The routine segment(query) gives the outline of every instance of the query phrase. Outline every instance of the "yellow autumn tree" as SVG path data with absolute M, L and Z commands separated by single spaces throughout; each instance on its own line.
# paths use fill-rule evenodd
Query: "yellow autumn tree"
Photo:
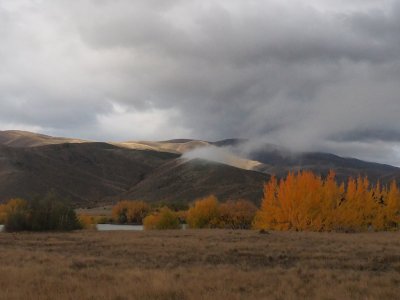
M 167 207 L 162 207 L 159 211 L 145 217 L 143 221 L 144 228 L 147 230 L 151 230 L 158 229 L 156 230 L 174 229 L 178 229 L 181 227 L 180 222 L 179 216 L 178 214 Z
M 193 206 L 189 208 L 187 215 L 187 222 L 190 228 L 214 228 L 218 226 L 219 219 L 219 204 L 217 198 L 214 196 L 209 196 L 202 199 L 196 201 Z
M 274 177 L 264 186 L 264 196 L 261 207 L 256 214 L 253 224 L 255 228 L 278 230 L 302 230 L 319 231 L 342 230 L 383 230 L 399 228 L 400 220 L 400 192 L 397 185 L 394 181 L 388 190 L 382 187 L 379 182 L 374 188 L 366 177 L 350 178 L 347 183 L 347 189 L 344 184 L 338 185 L 332 170 L 325 179 L 308 171 L 303 171 L 296 174 L 292 173 L 279 181 Z
M 400 223 L 400 192 L 398 187 L 395 181 L 393 181 L 390 186 L 390 188 L 387 194 L 386 206 L 384 208 L 385 229 L 396 228 L 398 228 Z
M 275 176 L 272 176 L 269 182 L 264 185 L 264 196 L 263 200 L 261 204 L 261 209 L 257 211 L 254 220 L 253 224 L 255 228 L 282 229 L 279 225 L 283 222 L 283 218 L 281 215 L 281 206 L 278 199 L 278 182 Z
M 304 171 L 297 174 L 289 173 L 286 179 L 283 179 L 278 183 L 275 177 L 271 178 L 270 182 L 265 185 L 264 192 L 264 197 L 262 203 L 261 208 L 257 213 L 254 222 L 254 227 L 278 230 L 321 230 L 327 217 L 327 211 L 321 204 L 321 200 L 324 196 L 324 184 L 320 177 L 308 171 Z M 339 190 L 336 186 L 333 190 Z
M 142 224 L 144 218 L 149 214 L 151 210 L 150 205 L 142 201 L 130 201 L 127 200 L 118 202 L 113 208 L 112 211 L 112 217 L 115 222 L 123 224 L 125 223 Z
M 0 224 L 4 224 L 6 221 L 6 205 L 4 204 L 0 204 Z

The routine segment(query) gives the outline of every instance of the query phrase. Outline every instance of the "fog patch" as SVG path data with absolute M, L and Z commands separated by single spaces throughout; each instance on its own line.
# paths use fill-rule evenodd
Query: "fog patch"
M 187 152 L 182 155 L 182 158 L 188 160 L 197 159 L 201 159 L 220 163 L 247 170 L 252 170 L 261 164 L 260 163 L 252 160 L 242 158 L 231 152 L 229 147 L 225 148 L 221 148 L 213 146 L 209 146 L 205 147 L 197 148 Z

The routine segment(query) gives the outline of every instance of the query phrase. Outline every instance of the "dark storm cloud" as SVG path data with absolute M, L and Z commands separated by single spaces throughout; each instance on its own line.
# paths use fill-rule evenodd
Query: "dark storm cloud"
M 206 139 L 217 139 L 229 137 L 245 137 L 279 144 L 299 150 L 322 150 L 350 156 L 399 164 L 400 100 L 400 4 L 396 1 L 363 0 L 289 1 L 190 0 L 102 1 L 10 1 L 0 2 L 0 127 L 34 128 L 47 133 L 102 139 L 163 139 L 187 136 Z

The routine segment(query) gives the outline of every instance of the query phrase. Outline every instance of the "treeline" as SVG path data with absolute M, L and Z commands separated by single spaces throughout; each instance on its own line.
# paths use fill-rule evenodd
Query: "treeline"
M 220 203 L 215 196 L 210 196 L 197 200 L 188 210 L 174 210 L 166 206 L 154 209 L 148 204 L 142 201 L 121 201 L 114 206 L 112 212 L 112 219 L 117 223 L 123 224 L 127 223 L 136 224 L 143 224 L 146 229 L 176 229 L 181 227 L 181 224 L 186 224 L 191 228 L 219 228 L 242 229 L 250 229 L 255 215 L 257 211 L 257 207 L 252 203 L 246 200 L 230 201 L 224 203 Z
M 49 194 L 42 198 L 37 198 L 29 202 L 21 199 L 11 199 L 5 204 L 0 205 L 0 224 L 4 224 L 6 231 L 67 231 L 83 228 L 74 210 L 65 200 L 59 199 L 54 194 Z
M 394 181 L 388 188 L 378 183 L 374 187 L 366 177 L 354 179 L 350 178 L 346 184 L 337 184 L 333 170 L 325 180 L 309 171 L 304 171 L 296 174 L 290 173 L 286 178 L 279 181 L 274 177 L 265 185 L 263 202 L 260 209 L 257 213 L 254 222 L 254 228 L 278 230 L 341 231 L 361 231 L 370 230 L 379 231 L 400 229 L 400 193 L 397 185 Z
M 294 173 L 289 173 L 287 177 L 278 181 L 274 176 L 264 187 L 264 195 L 260 209 L 248 201 L 242 200 L 220 203 L 216 197 L 210 196 L 197 201 L 187 209 L 176 211 L 167 207 L 154 210 L 146 203 L 139 201 L 124 201 L 117 204 L 113 210 L 113 219 L 118 222 L 144 224 L 145 228 L 152 229 L 167 229 L 179 228 L 181 223 L 186 223 L 189 228 L 215 228 L 285 230 L 306 231 L 373 231 L 396 230 L 400 229 L 400 192 L 396 183 L 392 182 L 389 187 L 378 184 L 372 185 L 366 177 L 350 178 L 347 183 L 338 184 L 332 170 L 325 179 L 309 171 Z
M 121 201 L 112 208 L 112 217 L 100 216 L 76 215 L 71 206 L 52 195 L 29 202 L 18 199 L 11 200 L 7 203 L 0 206 L 0 224 L 4 224 L 7 231 L 30 230 L 71 230 L 90 227 L 98 223 L 137 224 L 144 225 L 144 229 L 178 229 L 184 224 L 191 228 L 265 229 L 270 230 L 319 231 L 379 231 L 400 229 L 400 190 L 394 181 L 389 187 L 378 184 L 372 185 L 366 177 L 350 178 L 347 183 L 338 184 L 333 171 L 325 178 L 308 171 L 295 173 L 289 173 L 287 177 L 278 181 L 274 176 L 264 187 L 264 195 L 260 208 L 245 200 L 229 201 L 221 204 L 215 196 L 209 196 L 198 200 L 189 206 L 179 202 L 154 205 L 141 201 Z

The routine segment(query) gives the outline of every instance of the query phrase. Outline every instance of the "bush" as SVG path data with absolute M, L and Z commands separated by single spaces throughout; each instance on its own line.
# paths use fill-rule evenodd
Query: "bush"
M 87 229 L 88 228 L 92 228 L 96 226 L 98 224 L 104 224 L 108 223 L 112 220 L 106 216 L 102 216 L 90 215 L 82 214 L 78 216 L 79 221 L 82 227 Z
M 218 227 L 224 228 L 235 229 L 249 229 L 252 227 L 252 223 L 257 211 L 257 207 L 251 202 L 246 200 L 239 200 L 237 201 L 230 201 L 223 203 L 219 206 L 219 222 Z
M 33 200 L 30 204 L 31 215 L 30 222 L 33 231 L 40 231 L 55 230 L 66 231 L 70 230 L 81 229 L 82 227 L 73 208 L 66 203 L 65 200 L 63 201 L 53 194 L 48 194 L 46 197 Z
M 187 214 L 187 222 L 190 228 L 213 228 L 218 227 L 219 219 L 219 206 L 217 198 L 214 196 L 210 196 L 196 201 L 194 205 L 189 210 Z
M 29 211 L 28 204 L 25 200 L 19 199 L 12 199 L 6 203 L 4 211 L 5 211 L 4 218 L 5 231 L 22 231 L 30 229 L 29 222 L 30 213 Z
M 0 204 L 0 224 L 4 224 L 6 221 L 6 205 L 4 204 Z
M 166 207 L 162 207 L 159 212 L 148 216 L 143 220 L 144 228 L 147 229 L 156 229 L 160 230 L 167 229 L 179 229 L 180 227 L 180 222 L 178 214 Z
M 183 201 L 171 200 L 173 201 L 161 201 L 153 203 L 152 206 L 154 208 L 167 207 L 173 211 L 187 211 L 189 208 L 189 206 L 187 202 Z
M 38 231 L 49 231 L 53 230 L 66 231 L 70 230 L 81 229 L 82 227 L 73 209 L 68 205 L 60 200 L 53 194 L 50 194 L 43 198 L 36 199 L 28 203 L 27 201 L 19 199 L 10 200 L 5 206 L 5 231 L 21 231 L 25 230 Z
M 139 224 L 143 224 L 143 220 L 149 213 L 151 209 L 149 205 L 143 201 L 121 201 L 114 206 L 112 210 L 112 217 L 114 222 L 122 224 L 128 223 Z

